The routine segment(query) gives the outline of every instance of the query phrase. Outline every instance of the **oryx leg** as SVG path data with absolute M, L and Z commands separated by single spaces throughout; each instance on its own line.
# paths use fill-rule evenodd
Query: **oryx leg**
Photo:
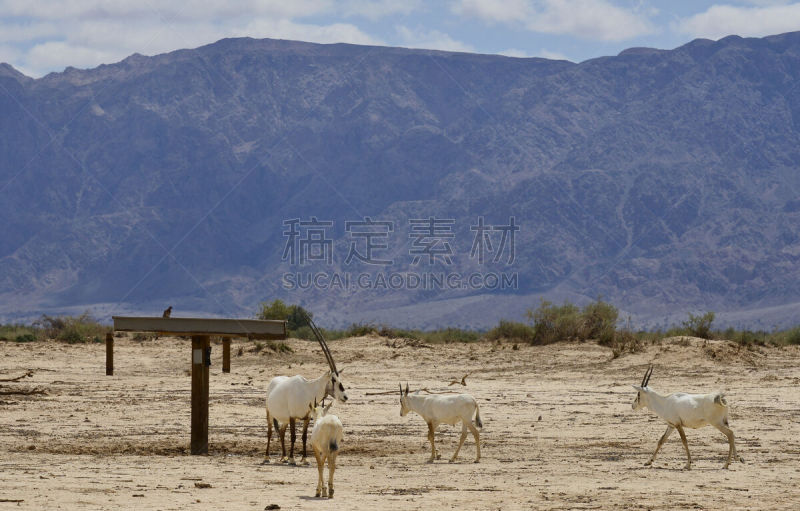
M 272 425 L 270 415 L 268 411 L 266 412 L 266 416 L 268 427 L 268 440 L 266 448 L 265 457 L 265 463 L 269 463 L 270 459 L 269 458 L 269 451 L 272 433 Z
M 474 462 L 478 463 L 481 457 L 480 446 L 480 437 L 478 429 L 473 425 L 471 420 L 465 424 L 470 429 L 473 434 L 476 444 L 476 458 Z
M 302 442 L 303 448 L 302 455 L 301 464 L 308 465 L 309 463 L 306 458 L 307 458 L 307 433 L 309 425 L 310 420 L 309 416 L 305 416 L 304 421 L 302 435 Z
M 465 421 L 462 420 L 462 430 L 460 438 L 459 443 L 455 452 L 450 460 L 450 464 L 455 461 L 467 435 L 467 431 L 468 429 Z
M 663 444 L 664 444 L 675 429 L 672 425 L 668 425 L 666 431 L 659 440 L 656 447 L 655 451 L 649 460 L 644 464 L 649 467 L 654 461 L 656 456 Z
M 680 434 L 683 445 L 686 451 L 687 457 L 687 463 L 685 467 L 687 470 L 691 469 L 691 458 L 685 433 L 681 425 L 677 425 L 676 428 Z
M 334 451 L 329 454 L 328 459 L 329 478 L 328 487 L 328 498 L 333 498 L 334 494 L 334 486 L 333 482 L 334 478 L 334 474 L 336 466 L 337 451 Z
M 282 452 L 280 462 L 286 462 L 287 460 L 285 444 L 285 434 L 288 424 L 283 424 L 280 428 L 277 433 L 279 434 L 281 442 L 281 450 Z
M 744 462 L 742 458 L 737 455 L 735 444 L 734 435 L 733 431 L 729 428 L 723 424 L 713 424 L 714 427 L 724 434 L 725 434 L 728 439 L 729 443 L 729 452 L 727 460 L 723 468 L 727 469 L 732 459 Z
M 433 463 L 436 458 L 436 453 L 434 441 L 435 426 L 432 422 L 428 422 L 428 438 L 430 442 L 431 446 L 431 456 L 428 460 L 428 463 Z
M 316 448 L 313 448 L 314 454 L 316 459 L 318 471 L 318 482 L 316 490 L 315 497 L 320 497 L 323 490 L 323 476 L 324 460 Z
M 296 463 L 294 459 L 294 450 L 296 439 L 296 418 L 290 418 L 290 424 L 289 422 L 290 431 L 290 435 L 291 441 L 288 462 L 291 465 L 295 465 Z

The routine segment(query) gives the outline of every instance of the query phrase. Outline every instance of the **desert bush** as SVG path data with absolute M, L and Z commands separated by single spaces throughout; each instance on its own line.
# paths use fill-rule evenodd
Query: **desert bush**
M 307 318 L 313 318 L 313 314 L 305 309 L 301 306 L 296 304 L 288 305 L 281 300 L 277 299 L 270 303 L 262 302 L 259 306 L 259 310 L 256 315 L 257 319 L 268 320 L 283 320 L 287 321 L 287 327 L 289 331 L 296 331 L 309 324 Z
M 110 327 L 101 324 L 91 317 L 87 311 L 79 316 L 64 316 L 52 317 L 44 314 L 34 325 L 41 328 L 47 338 L 54 339 L 69 343 L 80 343 L 92 341 L 95 337 L 104 338 L 106 333 L 110 331 Z
M 6 341 L 29 342 L 36 341 L 38 332 L 36 328 L 32 326 L 28 326 L 20 324 L 4 324 L 0 326 L 0 341 L 4 340 Z M 22 338 L 25 340 L 20 340 Z
M 486 338 L 493 341 L 503 339 L 515 341 L 521 341 L 533 344 L 535 337 L 535 328 L 525 323 L 501 320 L 497 326 L 487 332 Z
M 800 344 L 800 326 L 789 329 L 772 333 L 769 337 L 769 339 L 772 343 L 781 345 L 788 344 L 796 345 Z
M 615 342 L 615 337 L 617 333 L 618 309 L 614 306 L 599 299 L 588 304 L 582 309 L 583 323 L 583 330 L 580 334 L 581 339 L 595 339 L 601 344 L 609 344 Z M 626 331 L 629 337 L 633 335 Z
M 796 345 L 800 344 L 800 327 L 796 327 L 786 331 L 784 337 L 784 341 L 789 344 L 793 344 Z
M 527 312 L 528 318 L 532 321 L 535 330 L 533 344 L 549 344 L 554 342 L 578 339 L 583 329 L 583 320 L 580 309 L 575 305 L 566 301 L 560 306 L 542 299 L 538 308 Z
M 424 342 L 435 343 L 467 343 L 479 341 L 483 336 L 480 332 L 458 328 L 447 328 L 437 330 L 420 332 Z
M 701 316 L 699 315 L 696 316 L 690 313 L 688 319 L 682 323 L 682 325 L 688 335 L 708 339 L 712 338 L 711 333 L 711 325 L 715 318 L 715 313 L 710 311 L 709 311 Z
M 267 341 L 266 347 L 272 351 L 278 353 L 293 353 L 294 351 L 289 345 L 284 342 Z
M 313 332 L 309 326 L 305 325 L 295 330 L 289 330 L 288 336 L 293 338 L 307 340 L 315 340 L 316 338 L 313 333 Z
M 422 340 L 422 334 L 420 331 L 394 328 L 385 325 L 378 328 L 377 334 L 382 337 L 391 338 L 403 338 L 417 340 Z
M 615 332 L 612 339 L 605 344 L 612 349 L 612 357 L 615 359 L 626 353 L 636 353 L 640 351 L 644 348 L 644 342 L 638 335 L 628 330 L 624 329 Z
M 542 299 L 537 309 L 528 311 L 527 316 L 532 322 L 535 330 L 533 344 L 548 344 L 559 341 L 595 339 L 602 343 L 609 344 L 613 342 L 618 318 L 618 309 L 612 305 L 599 299 L 581 308 L 567 301 L 561 305 L 557 305 Z
M 376 333 L 376 328 L 374 325 L 361 323 L 353 323 L 349 328 L 344 331 L 344 337 L 353 337 L 364 336 Z

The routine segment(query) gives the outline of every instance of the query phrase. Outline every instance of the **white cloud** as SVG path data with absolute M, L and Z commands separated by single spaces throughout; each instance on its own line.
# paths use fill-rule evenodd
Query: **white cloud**
M 51 22 L 37 22 L 13 23 L 0 22 L 0 43 L 19 43 L 54 36 L 60 34 L 63 30 L 55 24 Z
M 615 5 L 605 0 L 460 0 L 452 5 L 453 12 L 465 16 L 472 16 L 491 23 L 503 23 L 521 26 L 533 32 L 550 34 L 569 35 L 585 39 L 607 41 L 622 41 L 653 32 L 654 28 L 646 15 L 635 9 L 626 9 Z
M 166 2 L 155 0 L 140 0 L 135 2 L 128 0 L 0 0 L 0 11 L 4 16 L 31 17 L 39 19 L 111 19 L 123 17 L 128 19 L 160 17 L 169 20 L 192 19 L 212 19 L 223 20 L 227 17 L 257 17 L 261 16 L 280 17 L 304 17 L 322 14 L 335 8 L 335 2 L 331 0 L 229 0 L 185 0 L 181 2 Z
M 118 61 L 133 53 L 155 54 L 204 45 L 226 37 L 247 36 L 257 38 L 292 39 L 323 43 L 345 43 L 375 45 L 385 44 L 381 40 L 366 33 L 354 24 L 337 22 L 332 15 L 329 23 L 319 22 L 319 17 L 346 6 L 350 15 L 375 16 L 387 15 L 392 12 L 404 12 L 415 5 L 396 7 L 383 0 L 371 6 L 360 0 L 344 0 L 338 4 L 333 0 L 230 0 L 186 0 L 182 2 L 160 2 L 156 0 L 125 1 L 121 0 L 0 0 L 0 42 L 2 59 L 36 77 L 69 66 L 85 68 Z M 313 22 L 303 22 L 307 17 L 316 17 Z
M 74 67 L 91 67 L 104 62 L 112 62 L 120 58 L 114 51 L 104 51 L 89 47 L 81 46 L 59 41 L 53 41 L 36 45 L 28 51 L 25 58 L 27 67 L 34 69 L 49 69 L 63 67 L 65 62 Z
M 565 60 L 570 61 L 570 59 L 562 53 L 550 51 L 545 49 L 543 49 L 538 52 L 537 56 L 543 58 L 553 60 Z
M 240 29 L 235 30 L 235 34 L 239 36 L 247 36 L 259 38 L 265 37 L 283 39 L 299 40 L 320 43 L 336 43 L 341 42 L 353 44 L 372 45 L 381 45 L 386 43 L 365 33 L 352 24 L 338 23 L 327 25 L 302 24 L 287 20 L 277 20 L 261 19 L 253 22 Z
M 446 51 L 467 52 L 473 52 L 476 50 L 472 46 L 454 39 L 447 34 L 437 30 L 429 30 L 421 29 L 413 30 L 401 25 L 395 28 L 402 42 L 402 46 L 412 48 L 433 49 Z
M 509 48 L 504 50 L 497 52 L 497 54 L 510 57 L 523 58 L 527 58 L 532 57 L 526 51 L 514 48 Z
M 523 20 L 529 17 L 533 13 L 533 9 L 528 0 L 461 0 L 452 4 L 451 8 L 453 12 L 459 15 L 467 17 L 476 17 L 491 22 L 509 23 Z
M 373 21 L 379 19 L 394 15 L 407 15 L 422 8 L 422 0 L 347 0 L 338 8 L 346 17 L 361 17 L 369 19 Z
M 757 37 L 797 30 L 800 28 L 800 2 L 787 5 L 774 5 L 762 7 L 739 7 L 728 5 L 714 5 L 706 11 L 678 21 L 673 27 L 676 31 L 698 37 L 717 39 L 733 34 L 748 37 Z

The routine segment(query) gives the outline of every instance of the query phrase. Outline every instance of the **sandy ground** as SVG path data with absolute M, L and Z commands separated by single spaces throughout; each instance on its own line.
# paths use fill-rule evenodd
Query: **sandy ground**
M 268 379 L 279 374 L 321 375 L 323 358 L 315 343 L 288 341 L 295 353 L 254 352 L 252 343 L 233 343 L 232 374 L 221 373 L 221 345 L 215 344 L 211 372 L 210 455 L 188 456 L 190 413 L 190 340 L 167 338 L 142 342 L 117 338 L 114 377 L 104 375 L 105 352 L 102 344 L 78 345 L 0 342 L 0 379 L 34 370 L 33 376 L 16 383 L 0 383 L 0 509 L 262 509 L 274 503 L 285 509 L 798 509 L 800 505 L 800 351 L 797 347 L 739 350 L 728 342 L 666 340 L 639 353 L 612 360 L 610 350 L 588 343 L 537 347 L 484 344 L 427 346 L 401 340 L 358 338 L 330 343 L 338 364 L 344 367 L 351 402 L 333 407 L 346 427 L 332 501 L 313 498 L 317 475 L 315 465 L 291 467 L 274 463 L 278 453 L 273 443 L 273 464 L 263 465 L 265 443 L 264 394 Z M 633 389 L 651 360 L 656 366 L 650 386 L 662 392 L 726 390 L 732 405 L 731 422 L 744 463 L 721 470 L 728 450 L 725 437 L 711 427 L 686 431 L 694 462 L 692 471 L 682 470 L 686 458 L 677 433 L 663 448 L 653 468 L 643 467 L 665 427 L 650 411 L 632 412 Z M 447 382 L 469 372 L 466 388 L 480 403 L 483 422 L 481 463 L 474 464 L 475 445 L 470 435 L 454 465 L 446 462 L 454 449 L 461 429 L 444 425 L 436 437 L 443 459 L 427 465 L 426 425 L 418 415 L 399 416 L 399 396 L 368 394 L 395 389 L 401 380 L 416 388 L 447 389 Z M 21 395 L 9 391 L 39 389 L 45 394 Z

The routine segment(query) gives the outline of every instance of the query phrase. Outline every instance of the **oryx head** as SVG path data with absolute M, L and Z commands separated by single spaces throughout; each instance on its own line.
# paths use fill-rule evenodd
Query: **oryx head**
M 401 383 L 400 386 L 400 403 L 401 407 L 400 414 L 401 416 L 405 416 L 410 410 L 408 402 L 409 387 L 407 382 L 405 390 L 404 391 Z
M 326 395 L 331 396 L 331 397 L 344 403 L 349 400 L 342 382 L 341 375 L 342 370 L 338 372 L 330 371 L 328 373 L 328 380 L 326 388 Z
M 646 372 L 640 386 L 632 385 L 637 391 L 637 395 L 632 405 L 633 410 L 637 410 L 647 405 L 646 404 L 647 394 L 650 390 L 647 388 L 653 369 L 653 365 L 651 364 Z
M 327 405 L 324 404 L 324 398 L 322 404 L 318 406 L 316 398 L 313 405 L 309 403 L 309 417 L 316 420 L 323 417 L 327 415 L 334 402 L 333 400 Z

